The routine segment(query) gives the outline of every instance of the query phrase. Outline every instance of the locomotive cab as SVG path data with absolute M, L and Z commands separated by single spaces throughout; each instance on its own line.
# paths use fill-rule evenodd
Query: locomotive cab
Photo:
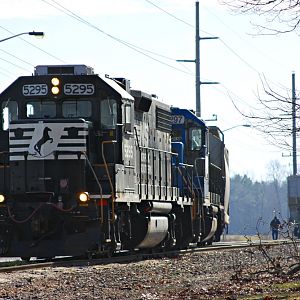
M 193 191 L 192 196 L 193 200 L 192 215 L 194 241 L 201 244 L 219 240 L 225 226 L 225 222 L 229 222 L 228 217 L 229 178 L 227 160 L 223 154 L 227 152 L 221 135 L 217 136 L 216 132 L 219 132 L 216 127 L 207 127 L 204 122 L 191 111 L 173 107 L 172 110 L 172 120 L 173 124 L 172 135 L 172 139 L 174 150 L 178 152 L 178 142 L 182 144 L 185 159 L 182 163 L 182 174 L 179 179 L 180 182 L 187 181 L 186 187 L 181 189 L 181 193 L 189 190 Z M 184 175 L 187 179 L 183 179 Z
M 0 133 L 3 137 L 0 151 L 1 165 L 0 189 L 5 200 L 2 204 L 2 216 L 9 218 L 4 231 L 13 228 L 10 255 L 39 256 L 41 252 L 50 257 L 53 252 L 50 246 L 54 240 L 58 240 L 56 252 L 60 255 L 81 254 L 96 247 L 94 235 L 101 242 L 110 240 L 111 228 L 103 225 L 116 217 L 110 213 L 115 193 L 115 167 L 123 164 L 132 168 L 134 164 L 133 130 L 134 98 L 114 80 L 107 77 L 102 78 L 94 74 L 92 69 L 83 65 L 73 66 L 37 66 L 34 76 L 19 78 L 0 95 L 2 111 L 2 126 Z M 134 172 L 131 168 L 127 173 L 128 181 L 124 180 L 123 189 L 135 190 Z M 2 253 L 6 251 L 7 245 L 3 245 Z M 92 219 L 99 220 L 89 225 Z M 130 157 L 125 154 L 131 149 Z M 30 248 L 30 244 L 36 245 Z

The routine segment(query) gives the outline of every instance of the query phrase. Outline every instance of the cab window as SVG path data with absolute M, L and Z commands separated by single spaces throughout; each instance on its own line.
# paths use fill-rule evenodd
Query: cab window
M 182 140 L 182 130 L 180 129 L 172 129 L 172 142 L 181 142 Z
M 2 129 L 4 130 L 8 130 L 9 124 L 10 122 L 18 119 L 18 106 L 16 101 L 9 101 L 9 100 L 6 102 L 2 102 Z
M 56 115 L 56 103 L 53 101 L 46 101 L 42 100 L 44 101 L 30 101 L 26 103 L 26 116 L 29 118 L 54 118 Z
M 85 100 L 67 100 L 62 103 L 62 111 L 63 117 L 68 118 L 74 118 L 83 117 L 81 118 L 87 117 L 91 117 L 92 113 L 92 105 L 91 101 Z
M 201 129 L 197 128 L 190 128 L 189 131 L 190 142 L 189 145 L 190 150 L 200 150 L 202 145 L 202 133 Z
M 116 128 L 117 120 L 117 101 L 113 99 L 106 99 L 101 101 L 100 108 L 101 127 L 104 129 L 114 129 Z
M 132 109 L 131 105 L 126 104 L 124 110 L 125 108 L 125 122 L 124 127 L 125 131 L 129 133 L 132 132 Z

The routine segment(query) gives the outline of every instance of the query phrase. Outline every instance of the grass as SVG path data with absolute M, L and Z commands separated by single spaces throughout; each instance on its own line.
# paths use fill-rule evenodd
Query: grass
M 1 262 L 0 265 L 0 270 L 2 267 L 6 267 L 17 266 L 27 264 L 27 262 L 20 260 L 16 261 L 11 261 Z
M 248 300 L 286 300 L 299 300 L 300 298 L 300 293 L 295 294 L 287 293 L 273 293 L 271 294 L 263 294 L 254 296 L 250 296 L 241 298 L 239 299 Z
M 288 282 L 280 284 L 275 284 L 274 286 L 275 288 L 280 290 L 293 289 L 299 289 L 300 291 L 300 281 L 295 281 L 297 282 Z
M 248 300 L 273 300 L 277 299 L 282 300 L 300 300 L 300 281 L 295 281 L 297 282 L 290 282 L 279 284 L 277 284 L 273 285 L 274 290 L 272 293 L 268 293 L 249 296 L 242 297 L 239 299 Z

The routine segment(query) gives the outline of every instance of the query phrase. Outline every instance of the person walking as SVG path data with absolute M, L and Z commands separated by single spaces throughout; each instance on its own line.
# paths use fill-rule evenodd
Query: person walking
M 281 224 L 278 218 L 275 216 L 271 222 L 270 225 L 272 232 L 272 238 L 273 240 L 277 240 L 278 238 L 278 233 L 280 225 Z

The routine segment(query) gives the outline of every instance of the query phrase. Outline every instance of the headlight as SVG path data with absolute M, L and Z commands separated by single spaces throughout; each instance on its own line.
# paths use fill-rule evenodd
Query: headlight
M 57 77 L 53 77 L 51 80 L 52 86 L 51 91 L 53 95 L 55 95 L 59 94 L 60 90 L 59 85 L 60 85 L 60 81 Z
M 83 192 L 79 194 L 79 200 L 82 202 L 87 202 L 89 198 L 89 196 L 87 192 Z
M 0 194 L 0 203 L 3 203 L 5 200 L 5 196 L 2 194 Z
M 53 86 L 58 86 L 60 82 L 58 78 L 55 77 L 51 79 L 51 82 Z
M 53 86 L 55 87 L 52 87 L 51 92 L 52 90 L 52 94 L 57 95 L 59 92 L 59 88 L 57 86 Z

